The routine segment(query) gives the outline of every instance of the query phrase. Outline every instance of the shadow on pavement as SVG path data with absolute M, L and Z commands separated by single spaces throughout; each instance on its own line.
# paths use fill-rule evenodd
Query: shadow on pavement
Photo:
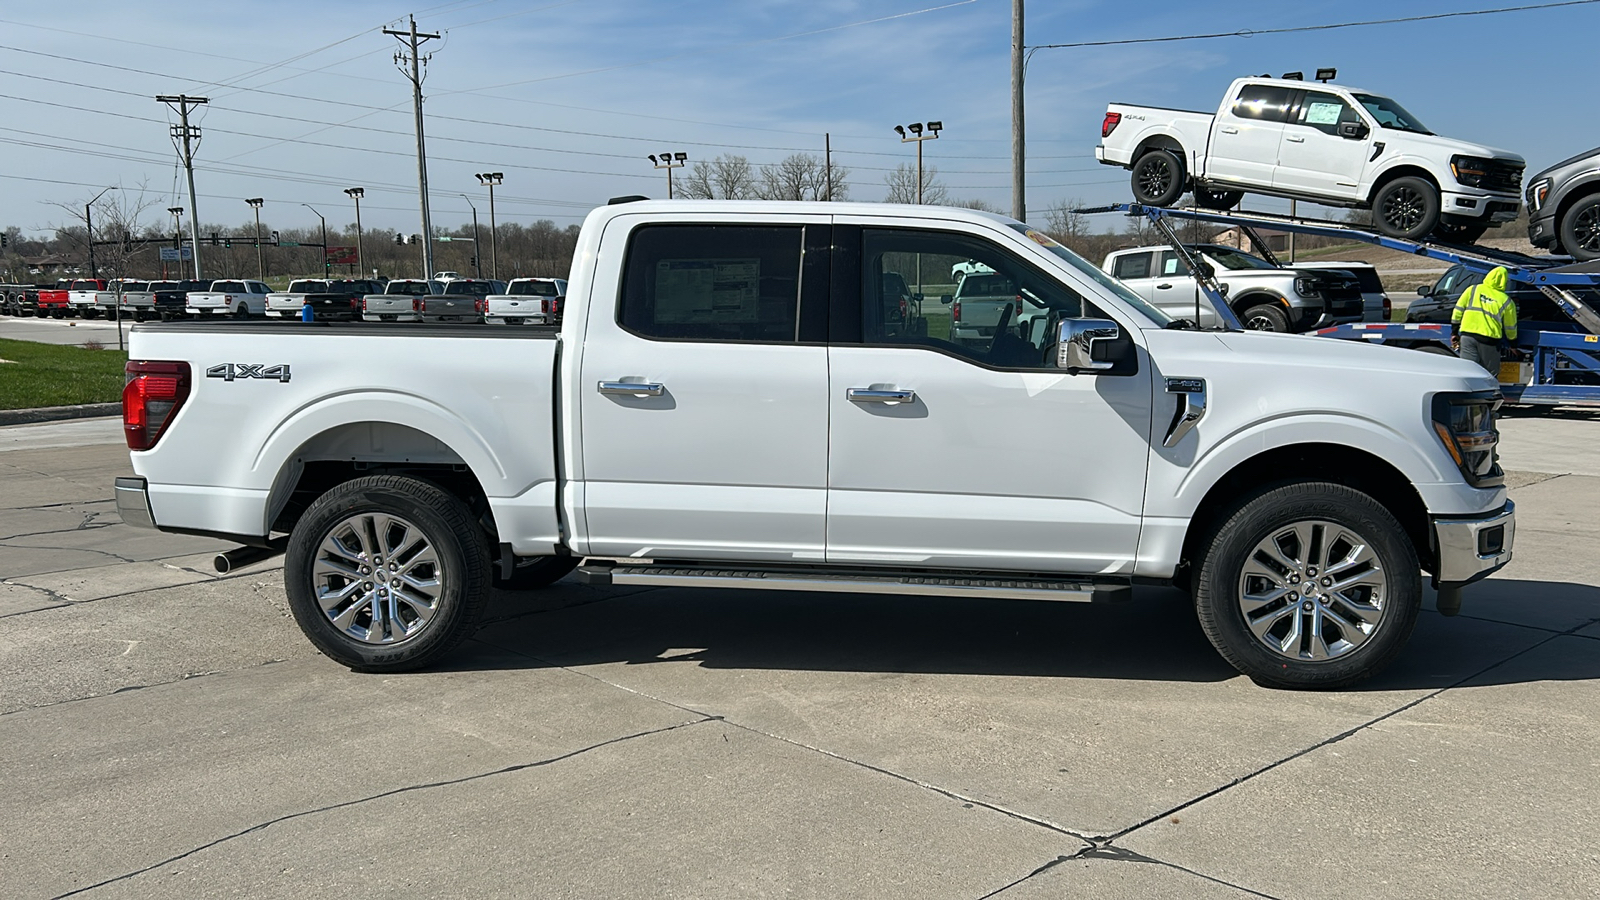
M 795 670 L 1218 682 L 1238 677 L 1205 640 L 1185 595 L 1170 589 L 1141 588 L 1129 603 L 1100 605 L 954 598 L 719 590 L 662 589 L 491 623 L 448 667 L 456 669 L 516 668 L 546 664 L 572 667 L 605 664 L 647 665 L 691 661 L 707 669 Z M 1408 647 L 1387 671 L 1361 688 L 1365 690 L 1412 690 L 1448 687 L 1548 638 L 1553 632 L 1465 616 L 1449 620 L 1425 610 Z M 1593 618 L 1600 618 L 1600 587 L 1542 582 L 1504 582 L 1496 586 L 1532 598 L 1560 592 L 1566 604 L 1582 604 Z M 1568 664 L 1546 671 L 1525 661 L 1516 667 L 1516 681 L 1600 679 L 1600 640 L 1580 672 Z M 490 615 L 505 615 L 539 595 L 502 595 Z M 1474 683 L 1496 683 L 1492 668 Z

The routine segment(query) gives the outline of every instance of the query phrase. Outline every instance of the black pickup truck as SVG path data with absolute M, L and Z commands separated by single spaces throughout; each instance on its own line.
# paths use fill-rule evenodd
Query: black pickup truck
M 330 281 L 326 292 L 305 294 L 304 303 L 311 305 L 316 321 L 361 321 L 363 314 L 363 298 L 369 294 L 380 293 L 384 287 L 382 282 L 364 279 Z

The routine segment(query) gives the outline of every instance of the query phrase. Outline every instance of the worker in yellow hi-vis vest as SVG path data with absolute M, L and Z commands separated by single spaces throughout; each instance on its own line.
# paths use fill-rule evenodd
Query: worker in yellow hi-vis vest
M 1507 293 L 1508 273 L 1504 267 L 1494 267 L 1485 277 L 1483 282 L 1468 289 L 1459 297 L 1452 315 L 1452 342 L 1462 358 L 1478 363 L 1498 378 L 1502 348 L 1517 338 L 1517 312 L 1515 303 Z

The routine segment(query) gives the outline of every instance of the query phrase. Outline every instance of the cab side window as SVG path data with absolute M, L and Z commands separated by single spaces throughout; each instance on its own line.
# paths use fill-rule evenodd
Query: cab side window
M 1187 265 L 1178 255 L 1175 250 L 1161 251 L 1158 269 L 1160 277 L 1187 277 L 1192 273 Z
M 866 343 L 916 345 L 996 368 L 1038 369 L 1055 367 L 1055 336 L 1061 320 L 1086 315 L 1084 299 L 1059 281 L 1044 275 L 994 244 L 961 234 L 923 230 L 867 228 L 862 232 L 862 335 Z
M 1308 91 L 1300 105 L 1293 124 L 1302 125 L 1316 129 L 1330 135 L 1338 135 L 1338 125 L 1345 123 L 1360 123 L 1361 119 L 1354 109 L 1341 98 L 1333 94 L 1314 91 Z
M 804 228 L 798 226 L 720 225 L 646 225 L 634 231 L 629 240 L 616 321 L 625 329 L 646 338 L 727 342 L 792 343 L 797 340 Z
M 1292 91 L 1286 88 L 1262 85 L 1245 85 L 1231 107 L 1231 114 L 1236 118 L 1276 122 L 1286 121 Z

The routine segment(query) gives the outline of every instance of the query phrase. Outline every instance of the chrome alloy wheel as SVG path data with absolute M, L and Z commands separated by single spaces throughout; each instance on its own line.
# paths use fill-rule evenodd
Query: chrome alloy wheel
M 342 520 L 327 533 L 320 545 L 313 565 L 312 578 L 316 599 L 329 621 L 345 635 L 367 644 L 391 645 L 413 638 L 429 626 L 444 589 L 437 555 L 423 531 L 404 519 L 384 513 L 361 513 Z
M 1280 527 L 1259 542 L 1246 557 L 1239 580 L 1239 604 L 1246 626 L 1264 645 L 1278 655 L 1298 661 L 1320 661 L 1340 657 L 1362 646 L 1384 622 L 1388 597 L 1386 576 L 1376 553 L 1368 541 L 1345 526 L 1327 521 L 1299 521 Z

